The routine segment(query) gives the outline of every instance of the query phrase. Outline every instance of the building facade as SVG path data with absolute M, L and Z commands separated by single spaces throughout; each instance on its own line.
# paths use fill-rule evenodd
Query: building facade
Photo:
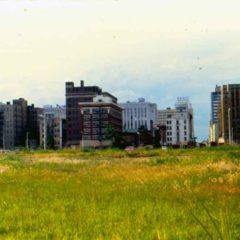
M 216 86 L 215 89 L 215 91 L 211 93 L 211 118 L 209 122 L 209 142 L 217 142 L 219 137 L 219 114 L 221 98 L 221 88 L 220 86 Z
M 81 115 L 80 120 L 80 132 L 81 136 L 80 145 L 82 147 L 107 147 L 112 145 L 113 139 L 108 138 L 107 133 L 107 128 L 110 127 L 115 130 L 118 134 L 122 132 L 122 109 L 117 104 L 117 98 L 108 93 L 104 92 L 102 94 L 97 96 L 93 98 L 93 102 L 80 102 L 79 107 Z
M 219 121 L 219 107 L 221 99 L 221 88 L 220 86 L 216 86 L 215 89 L 215 91 L 211 93 L 211 119 L 213 123 L 218 123 Z
M 44 149 L 51 148 L 63 148 L 66 144 L 66 110 L 65 106 L 61 106 L 57 105 L 58 106 L 54 107 L 50 105 L 46 105 L 43 109 L 43 114 L 40 126 L 40 141 L 41 147 L 42 145 Z
M 166 141 L 165 145 L 187 145 L 189 142 L 194 141 L 194 120 L 193 109 L 188 98 L 178 98 L 176 103 L 175 105 L 175 109 L 168 108 L 164 110 L 159 110 L 158 113 L 158 126 L 159 126 L 163 127 L 165 124 L 166 128 Z M 163 144 L 164 146 L 164 143 L 160 143 Z
M 14 100 L 13 101 L 14 112 L 15 124 L 15 146 L 25 146 L 26 137 L 27 119 L 27 109 L 28 103 L 25 99 L 21 98 Z
M 230 143 L 228 144 L 236 143 L 240 143 L 240 84 L 229 84 L 227 85 L 223 85 L 221 88 L 221 98 L 219 110 L 219 136 L 222 140 L 223 143 Z
M 67 146 L 78 146 L 80 145 L 80 141 L 82 137 L 81 132 L 81 126 L 80 119 L 81 115 L 80 112 L 79 103 L 86 103 L 93 102 L 93 98 L 98 95 L 102 94 L 102 89 L 96 86 L 84 86 L 84 81 L 81 81 L 80 86 L 78 87 L 74 86 L 74 82 L 66 82 L 65 86 L 66 106 L 66 118 L 67 140 Z
M 19 99 L 15 100 L 14 99 L 12 105 L 9 101 L 5 104 L 0 104 L 1 118 L 1 137 L 0 135 L 1 141 L 1 147 L 5 149 L 12 149 L 16 147 L 24 147 L 25 145 L 26 136 L 27 118 L 27 102 L 25 99 L 21 98 Z
M 41 121 L 43 114 L 43 108 L 41 108 L 35 107 L 33 104 L 27 107 L 27 140 L 26 145 L 31 148 L 36 148 L 40 146 L 40 129 Z
M 0 125 L 1 131 L 1 137 L 0 135 L 1 143 L 1 147 L 4 149 L 13 149 L 15 146 L 16 139 L 15 136 L 16 136 L 15 131 L 15 117 L 14 112 L 15 114 L 14 107 L 14 106 L 8 102 L 6 104 L 2 103 L 0 104 L 1 120 L 1 127 Z
M 145 98 L 141 98 L 136 102 L 132 102 L 120 103 L 119 105 L 123 110 L 123 131 L 126 132 L 138 132 L 139 128 L 143 127 L 149 131 L 153 129 L 154 126 L 156 126 L 157 120 L 157 106 L 155 103 L 145 102 Z

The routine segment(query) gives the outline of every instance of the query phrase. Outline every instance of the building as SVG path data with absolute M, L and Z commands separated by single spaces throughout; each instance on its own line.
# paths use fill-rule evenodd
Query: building
M 7 104 L 1 103 L 0 106 L 0 112 L 1 118 L 0 125 L 1 133 L 0 137 L 1 141 L 1 147 L 4 149 L 13 149 L 15 146 L 15 123 L 14 106 L 10 104 L 10 102 L 5 103 Z
M 66 82 L 65 86 L 66 106 L 66 118 L 67 140 L 67 146 L 78 146 L 80 145 L 80 141 L 82 138 L 81 131 L 81 127 L 80 116 L 81 118 L 79 103 L 88 103 L 93 102 L 93 98 L 97 96 L 102 94 L 102 89 L 96 86 L 84 86 L 84 81 L 81 81 L 80 86 L 78 87 L 74 86 L 74 82 Z
M 79 102 L 79 107 L 81 116 L 80 119 L 80 137 L 81 135 L 80 144 L 81 147 L 108 147 L 112 145 L 113 139 L 108 138 L 107 128 L 111 127 L 116 133 L 120 134 L 122 131 L 122 109 L 117 104 L 117 98 L 106 92 L 101 93 L 103 94 L 93 97 L 93 101 L 87 102 Z
M 221 88 L 220 86 L 216 86 L 215 89 L 215 91 L 211 93 L 211 119 L 212 123 L 219 123 L 219 116 L 218 116 L 220 100 L 221 100 Z
M 230 143 L 228 144 L 236 143 L 240 144 L 240 84 L 230 84 L 226 85 L 221 86 L 221 97 L 219 111 L 219 136 L 223 143 Z
M 188 98 L 178 98 L 174 109 L 168 108 L 164 110 L 158 110 L 158 120 L 157 125 L 161 127 L 161 129 L 165 129 L 163 128 L 164 124 L 166 127 L 166 131 L 165 135 L 166 143 L 162 142 L 160 143 L 163 145 L 180 145 L 184 146 L 188 145 L 188 143 L 195 140 L 194 135 L 194 120 L 193 109 L 190 102 Z
M 209 142 L 217 142 L 219 137 L 219 110 L 221 98 L 221 88 L 220 86 L 216 86 L 215 89 L 215 91 L 211 93 L 211 118 L 209 124 Z
M 130 102 L 122 103 L 118 104 L 123 108 L 123 131 L 126 132 L 138 132 L 139 128 L 143 127 L 149 131 L 151 131 L 156 124 L 157 122 L 157 106 L 155 103 L 145 102 L 145 98 L 140 98 L 139 97 L 138 102 Z
M 43 112 L 41 108 L 35 108 L 34 105 L 28 106 L 27 100 L 23 99 L 24 98 L 21 98 L 13 100 L 12 104 L 9 102 L 5 103 L 0 103 L 0 147 L 6 149 L 12 149 L 22 147 L 38 148 L 39 144 L 40 121 Z
M 15 125 L 15 141 L 14 145 L 17 146 L 25 146 L 26 142 L 26 137 L 27 119 L 27 108 L 28 104 L 26 100 L 22 98 L 18 98 L 20 99 L 13 100 L 14 115 Z
M 43 109 L 43 114 L 40 126 L 40 144 L 45 148 L 43 149 L 52 148 L 63 148 L 66 144 L 66 110 L 65 106 L 61 106 L 57 105 L 58 106 L 54 107 L 50 105 L 46 105 Z
M 40 127 L 41 121 L 43 114 L 43 108 L 41 108 L 35 107 L 33 104 L 27 107 L 27 128 L 26 132 L 27 136 L 26 145 L 31 148 L 35 148 L 34 149 L 40 146 Z

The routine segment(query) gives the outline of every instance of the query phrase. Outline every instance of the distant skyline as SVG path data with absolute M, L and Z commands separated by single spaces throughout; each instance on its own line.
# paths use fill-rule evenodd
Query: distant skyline
M 173 107 L 178 96 L 185 96 L 189 97 L 194 109 L 195 117 L 195 131 L 199 141 L 208 137 L 208 123 L 210 116 L 210 94 L 214 89 L 216 85 L 240 83 L 240 17 L 239 13 L 240 5 L 239 0 L 204 0 L 200 1 L 186 0 L 85 0 L 17 1 L 9 0 L 0 2 L 0 28 L 1 32 L 0 45 L 0 101 L 5 102 L 16 98 L 23 97 L 37 106 L 61 104 L 65 104 L 65 81 L 73 81 L 78 85 L 82 79 L 86 85 L 97 85 L 115 95 L 122 102 L 143 97 L 148 101 L 156 102 L 159 108 Z

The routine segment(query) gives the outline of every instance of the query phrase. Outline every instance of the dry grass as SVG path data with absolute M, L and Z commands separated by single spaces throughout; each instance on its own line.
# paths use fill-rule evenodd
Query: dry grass
M 9 167 L 7 166 L 0 166 L 0 174 L 4 173 L 9 170 Z
M 240 156 L 238 148 L 233 149 L 177 150 L 163 151 L 159 150 L 139 151 L 129 153 L 111 150 L 91 152 L 70 151 L 21 153 L 2 155 L 0 159 L 0 186 L 1 190 L 0 199 L 0 239 L 145 239 L 222 239 L 237 239 L 240 235 L 239 227 L 240 211 Z

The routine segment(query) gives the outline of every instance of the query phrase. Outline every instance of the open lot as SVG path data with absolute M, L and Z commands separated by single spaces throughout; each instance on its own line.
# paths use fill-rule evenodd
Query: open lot
M 142 149 L 128 152 L 117 150 L 88 150 L 82 151 L 76 150 L 23 152 L 0 154 L 0 239 L 143 239 L 240 239 L 240 146 L 201 149 L 155 150 Z

